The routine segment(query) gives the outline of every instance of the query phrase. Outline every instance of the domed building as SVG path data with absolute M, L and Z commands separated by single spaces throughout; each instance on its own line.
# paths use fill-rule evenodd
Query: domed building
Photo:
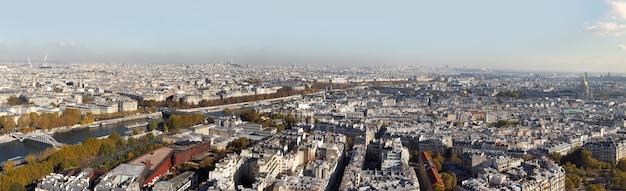
M 593 95 L 589 87 L 589 85 L 587 79 L 587 74 L 586 72 L 582 78 L 582 81 L 579 88 L 578 95 L 577 97 L 580 99 L 592 99 L 593 97 Z

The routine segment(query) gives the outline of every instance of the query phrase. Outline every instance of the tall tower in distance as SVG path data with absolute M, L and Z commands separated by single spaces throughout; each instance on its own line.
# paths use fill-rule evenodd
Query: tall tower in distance
M 29 67 L 28 72 L 29 74 L 30 72 L 31 87 L 36 88 L 37 83 L 36 78 L 36 74 L 34 68 L 33 70 L 33 65 L 28 56 L 26 59 L 25 57 L 25 64 Z
M 580 99 L 593 99 L 593 95 L 589 87 L 589 85 L 587 79 L 588 77 L 586 71 L 584 75 L 582 78 L 582 80 L 579 88 L 578 97 Z

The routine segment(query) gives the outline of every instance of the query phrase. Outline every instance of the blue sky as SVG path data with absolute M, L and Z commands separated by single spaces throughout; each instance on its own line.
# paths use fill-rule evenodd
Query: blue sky
M 50 63 L 59 62 L 204 63 L 212 63 L 231 59 L 240 64 L 267 65 L 355 66 L 364 65 L 396 65 L 441 66 L 530 70 L 609 72 L 626 73 L 626 1 L 580 0 L 560 0 L 544 1 L 536 0 L 512 1 L 490 0 L 464 1 L 259 1 L 108 1 L 96 2 L 74 1 L 5 1 L 0 8 L 0 61 L 19 61 L 27 57 L 36 62 L 41 61 L 46 53 Z

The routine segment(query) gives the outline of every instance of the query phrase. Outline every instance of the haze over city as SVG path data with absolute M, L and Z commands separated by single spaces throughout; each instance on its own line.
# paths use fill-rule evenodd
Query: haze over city
M 249 2 L 223 2 L 187 1 L 174 4 L 166 1 L 100 2 L 66 1 L 4 2 L 0 14 L 0 61 L 22 61 L 29 56 L 33 62 L 42 62 L 45 55 L 49 55 L 47 63 L 88 62 L 104 63 L 111 62 L 175 64 L 212 63 L 231 59 L 240 64 L 261 65 L 346 66 L 391 65 L 438 66 L 547 71 L 626 73 L 626 43 L 626 1 L 597 1 L 575 0 L 506 2 L 491 0 L 487 1 L 439 1 L 433 2 L 397 1 L 393 2 L 371 1 L 311 2 L 275 1 Z
M 0 12 L 0 191 L 60 191 L 64 190 L 101 191 L 302 191 L 358 191 L 383 190 L 406 191 L 611 191 L 626 190 L 626 0 L 482 1 L 285 1 L 231 2 L 190 0 L 177 2 L 139 0 L 128 2 L 89 2 L 66 0 L 3 3 Z

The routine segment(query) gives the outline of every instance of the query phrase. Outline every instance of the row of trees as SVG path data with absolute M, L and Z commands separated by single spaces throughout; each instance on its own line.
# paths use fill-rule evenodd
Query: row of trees
M 158 111 L 156 107 L 141 107 L 134 111 L 124 111 L 111 113 L 99 114 L 92 114 L 91 116 L 95 121 L 109 119 L 122 118 L 126 116 L 141 113 L 150 113 Z
M 25 133 L 31 132 L 37 129 L 48 130 L 60 127 L 71 126 L 78 124 L 84 125 L 92 123 L 97 120 L 117 118 L 143 112 L 147 112 L 156 111 L 156 108 L 143 108 L 130 112 L 119 112 L 108 114 L 97 114 L 87 113 L 83 115 L 79 109 L 67 108 L 60 114 L 58 113 L 45 113 L 39 114 L 33 111 L 29 114 L 20 115 L 16 123 L 15 116 L 4 116 L 0 117 L 0 125 L 1 133 L 8 133 L 20 131 L 20 132 Z
M 108 154 L 102 157 L 98 158 L 98 161 L 93 161 L 91 166 L 95 167 L 100 169 L 109 170 L 117 166 L 122 163 L 126 162 L 133 159 L 134 157 L 139 156 L 154 150 L 161 147 L 165 146 L 169 143 L 160 143 L 157 141 L 155 141 L 155 137 L 152 133 L 148 133 L 146 136 L 136 139 L 132 137 L 128 137 L 127 139 L 123 139 L 118 133 L 114 132 L 109 137 L 115 141 L 116 145 L 112 148 L 111 145 L 107 145 L 107 147 L 102 149 L 101 151 Z
M 190 127 L 194 125 L 202 124 L 206 121 L 203 114 L 190 114 L 188 115 L 172 115 L 168 118 L 166 123 L 164 127 L 164 131 L 169 131 L 176 132 L 184 128 Z
M 515 122 L 507 120 L 498 120 L 498 121 L 487 124 L 492 127 L 499 127 L 497 128 L 511 126 L 521 124 L 521 122 Z
M 226 108 L 222 111 L 224 115 L 238 114 L 242 121 L 246 121 L 255 123 L 260 124 L 264 127 L 276 127 L 278 131 L 282 131 L 286 129 L 286 128 L 290 128 L 300 121 L 292 114 L 289 114 L 286 116 L 279 114 L 259 113 L 248 109 L 238 110 L 233 110 Z M 276 124 L 273 120 L 281 120 L 285 123 L 280 124 Z
M 171 115 L 167 120 L 159 119 L 149 121 L 148 124 L 147 130 L 150 131 L 157 129 L 160 129 L 165 132 L 177 132 L 182 129 L 207 122 L 212 124 L 214 119 L 210 117 L 206 119 L 203 114 L 187 114 L 185 115 Z
M 520 96 L 522 92 L 518 91 L 504 91 L 502 90 L 497 93 L 499 94 L 496 94 L 496 97 L 507 98 L 520 98 Z
M 209 100 L 204 99 L 197 103 L 189 103 L 184 101 L 178 100 L 157 101 L 153 100 L 146 100 L 139 102 L 139 106 L 146 107 L 157 107 L 155 106 L 164 107 L 178 108 L 185 109 L 190 108 L 205 107 L 222 105 L 227 104 L 231 104 L 255 101 L 278 98 L 291 96 L 294 95 L 298 95 L 309 94 L 314 93 L 326 88 L 337 89 L 341 89 L 349 87 L 351 85 L 343 84 L 319 83 L 315 83 L 305 86 L 305 90 L 296 90 L 288 86 L 284 86 L 280 89 L 278 89 L 276 93 L 266 94 L 251 95 Z
M 79 109 L 72 109 L 68 108 L 59 115 L 58 113 L 46 113 L 40 114 L 33 112 L 29 114 L 21 115 L 18 119 L 16 124 L 14 116 L 4 116 L 0 117 L 0 128 L 2 128 L 2 133 L 8 133 L 17 131 L 28 132 L 35 130 L 37 128 L 44 130 L 48 130 L 54 128 L 65 126 L 72 126 L 76 124 L 80 120 L 82 116 Z

